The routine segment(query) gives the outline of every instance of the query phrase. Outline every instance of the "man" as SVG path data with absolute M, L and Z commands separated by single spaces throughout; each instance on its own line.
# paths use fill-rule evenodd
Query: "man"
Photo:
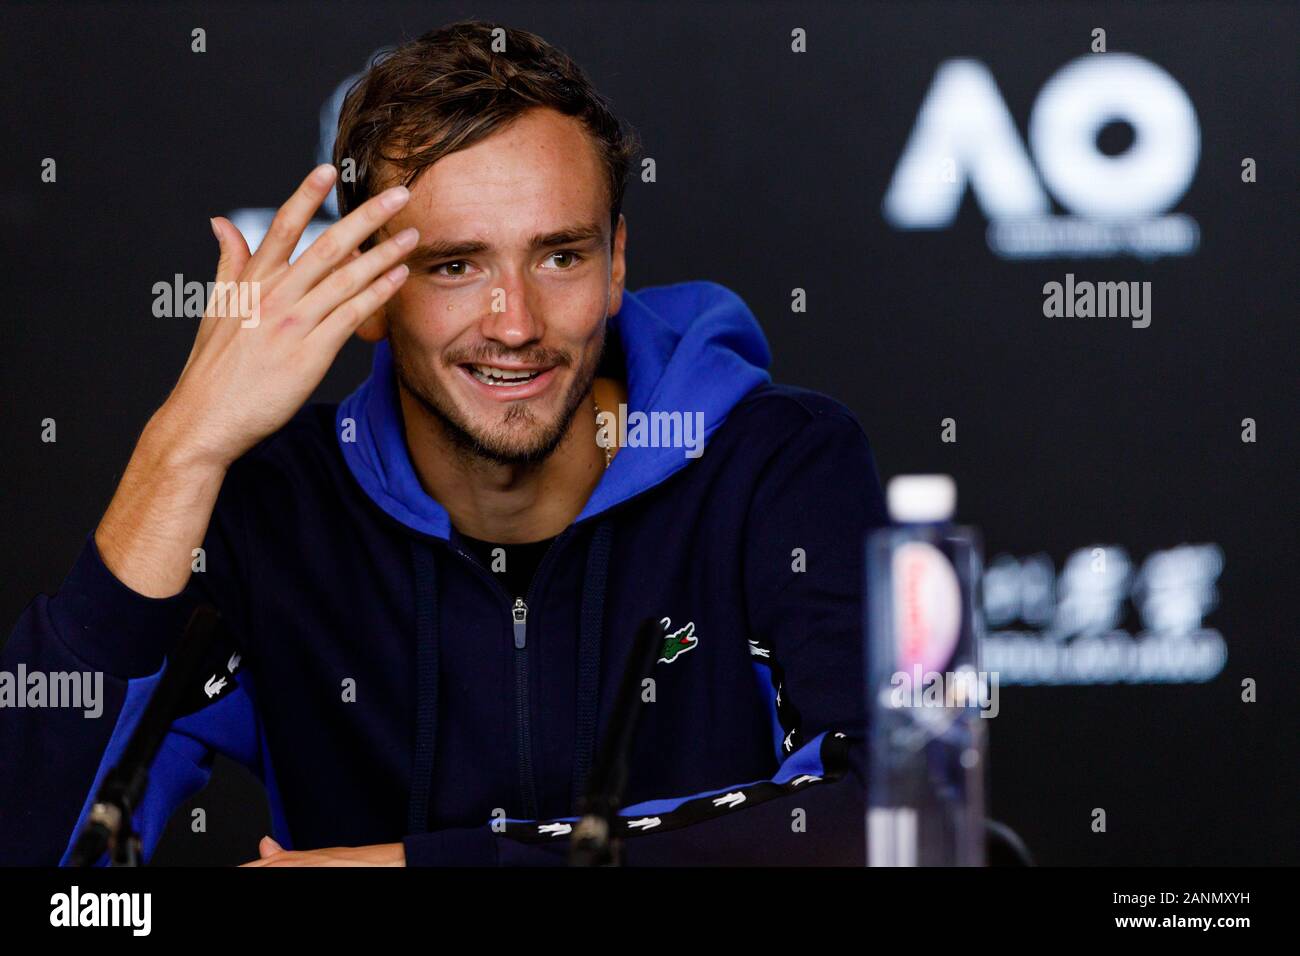
M 63 860 L 105 769 L 116 760 L 194 604 L 216 605 L 234 635 L 168 735 L 135 821 L 150 854 L 171 811 L 205 783 L 214 751 L 242 761 L 265 782 L 274 827 L 254 865 L 560 863 L 636 624 L 651 616 L 664 627 L 664 650 L 647 687 L 620 827 L 627 863 L 851 863 L 862 860 L 861 536 L 885 519 L 869 445 L 850 413 L 827 397 L 769 383 L 767 343 L 741 299 L 712 282 L 625 291 L 627 224 L 619 209 L 633 144 L 576 65 L 535 35 L 507 29 L 504 52 L 494 52 L 491 25 L 467 21 L 427 34 L 374 64 L 348 96 L 341 115 L 334 164 L 356 166 L 355 182 L 338 182 L 341 218 L 290 265 L 289 255 L 337 177 L 333 166 L 316 169 L 285 204 L 254 255 L 229 220 L 217 218 L 218 283 L 256 284 L 258 314 L 230 317 L 210 308 L 176 388 L 145 428 L 110 506 L 57 594 L 28 606 L 3 653 L 3 669 L 105 672 L 107 721 L 86 721 L 78 711 L 9 711 L 0 717 L 0 760 L 23 771 L 0 780 L 0 851 L 11 863 Z M 351 333 L 376 344 L 372 376 L 339 407 L 302 407 Z

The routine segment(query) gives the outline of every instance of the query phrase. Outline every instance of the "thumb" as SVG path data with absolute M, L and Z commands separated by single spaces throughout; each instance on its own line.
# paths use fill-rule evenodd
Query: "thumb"
M 214 234 L 220 246 L 220 255 L 216 278 L 218 282 L 233 281 L 239 276 L 251 255 L 246 241 L 241 232 L 228 220 L 223 217 L 214 217 L 210 220 Z
M 265 858 L 279 852 L 283 852 L 283 848 L 269 835 L 263 837 L 259 843 L 259 857 Z

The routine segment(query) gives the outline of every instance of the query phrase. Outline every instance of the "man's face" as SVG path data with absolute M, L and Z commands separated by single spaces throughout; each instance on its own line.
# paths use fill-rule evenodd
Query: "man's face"
M 592 140 L 578 121 L 548 109 L 533 109 L 480 143 L 440 159 L 416 180 L 409 204 L 386 226 L 388 235 L 413 225 L 420 231 L 420 244 L 407 261 L 412 273 L 387 308 L 386 326 L 400 382 L 461 446 L 498 463 L 533 461 L 547 457 L 562 439 L 591 386 L 603 343 L 607 316 L 619 311 L 623 286 L 625 227 L 621 220 L 613 250 L 605 172 Z

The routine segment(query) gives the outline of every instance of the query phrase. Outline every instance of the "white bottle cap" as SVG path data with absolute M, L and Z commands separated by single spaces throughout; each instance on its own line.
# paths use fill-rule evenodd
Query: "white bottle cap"
M 893 521 L 901 523 L 923 523 L 948 521 L 954 516 L 956 501 L 956 488 L 954 480 L 949 475 L 901 475 L 890 479 L 887 488 L 887 503 L 890 516 Z

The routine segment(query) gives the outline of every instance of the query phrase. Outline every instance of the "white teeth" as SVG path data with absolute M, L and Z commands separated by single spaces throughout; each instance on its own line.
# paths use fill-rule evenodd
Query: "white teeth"
M 531 380 L 541 373 L 536 371 L 524 370 L 511 370 L 485 365 L 473 365 L 470 372 L 478 380 L 490 385 L 512 387 Z

